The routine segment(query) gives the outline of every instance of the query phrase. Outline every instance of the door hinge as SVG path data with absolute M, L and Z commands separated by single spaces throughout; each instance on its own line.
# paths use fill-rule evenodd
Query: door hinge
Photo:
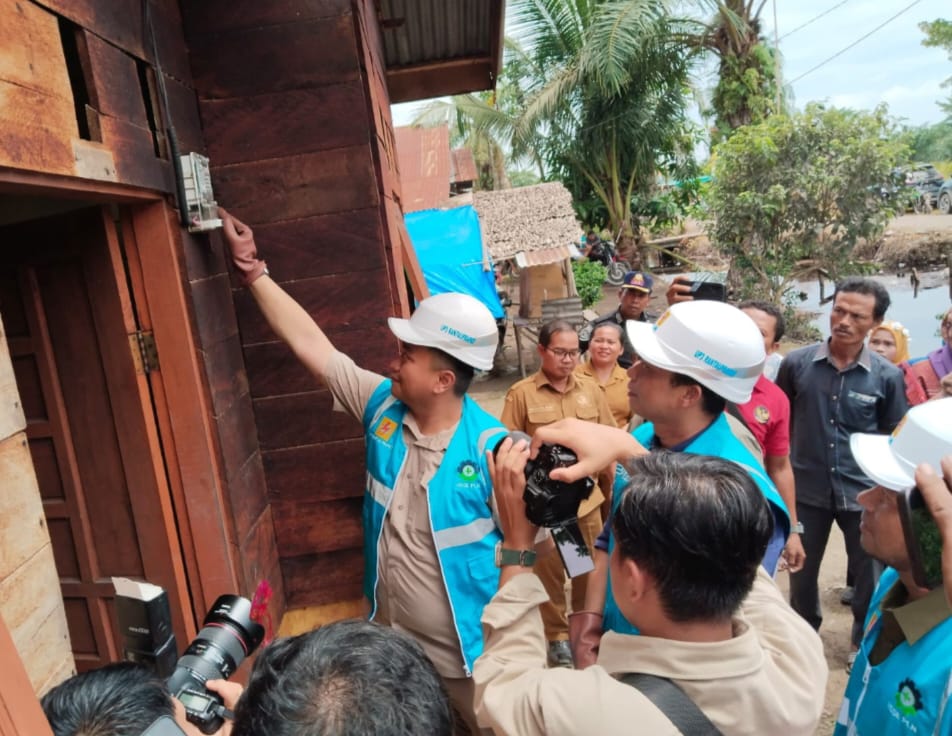
M 159 369 L 159 362 L 154 337 L 152 331 L 138 331 L 129 335 L 129 343 L 137 374 L 147 374 Z

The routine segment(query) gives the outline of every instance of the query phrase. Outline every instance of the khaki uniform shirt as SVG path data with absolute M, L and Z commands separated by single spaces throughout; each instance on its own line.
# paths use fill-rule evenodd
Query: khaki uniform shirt
M 497 736 L 569 736 L 594 733 L 599 736 L 664 735 L 680 733 L 668 719 L 636 689 L 614 678 L 635 671 L 673 679 L 725 736 L 813 736 L 822 712 L 828 671 L 821 642 L 816 632 L 790 608 L 764 570 L 760 569 L 753 589 L 733 621 L 734 637 L 728 641 L 708 643 L 679 642 L 660 638 L 606 633 L 602 639 L 597 664 L 584 670 L 546 669 L 546 644 L 538 604 L 548 598 L 539 580 L 532 573 L 518 574 L 501 588 L 485 609 L 482 619 L 486 636 L 485 652 L 475 663 L 476 709 L 481 725 L 492 727 Z
M 596 382 L 588 378 L 570 374 L 565 392 L 557 391 L 542 372 L 538 372 L 514 384 L 508 391 L 500 420 L 509 428 L 522 431 L 531 436 L 541 427 L 567 417 L 571 417 L 615 427 L 616 424 L 603 393 Z M 604 499 L 602 490 L 596 486 L 591 496 L 580 504 L 578 512 L 579 519 L 600 506 Z
M 607 383 L 601 385 L 590 362 L 583 362 L 576 369 L 576 374 L 590 379 L 598 383 L 604 394 L 610 410 L 618 427 L 624 429 L 628 428 L 632 413 L 629 402 L 628 390 L 629 378 L 626 370 L 616 363 L 613 367 L 611 374 Z
M 374 620 L 406 632 L 419 642 L 441 676 L 449 678 L 465 678 L 462 656 L 432 534 L 427 497 L 429 482 L 436 472 L 455 431 L 455 426 L 432 436 L 423 436 L 410 412 L 405 415 L 402 429 L 407 451 L 404 470 L 397 479 L 388 513 L 384 520 L 378 551 L 377 611 Z M 383 380 L 383 376 L 359 367 L 346 355 L 336 352 L 329 363 L 325 380 L 335 399 L 335 408 L 344 410 L 359 420 L 370 397 Z

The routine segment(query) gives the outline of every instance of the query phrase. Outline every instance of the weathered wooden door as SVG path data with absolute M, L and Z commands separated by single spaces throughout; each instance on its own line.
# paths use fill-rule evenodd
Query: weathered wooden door
M 137 307 L 130 297 L 119 228 L 108 208 L 94 207 L 59 216 L 0 228 L 0 304 L 27 423 L 27 433 L 53 546 L 77 667 L 82 672 L 122 657 L 114 616 L 112 576 L 129 576 L 162 585 L 170 593 L 174 627 L 181 646 L 191 601 L 181 600 L 186 587 L 180 547 L 148 383 L 129 343 L 135 341 Z

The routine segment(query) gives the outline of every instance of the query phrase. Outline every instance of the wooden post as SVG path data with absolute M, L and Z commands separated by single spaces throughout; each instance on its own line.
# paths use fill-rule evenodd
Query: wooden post
M 4 620 L 0 616 L 0 661 L 3 665 L 0 669 L 0 736 L 52 736 L 52 732 L 35 695 L 26 671 Z

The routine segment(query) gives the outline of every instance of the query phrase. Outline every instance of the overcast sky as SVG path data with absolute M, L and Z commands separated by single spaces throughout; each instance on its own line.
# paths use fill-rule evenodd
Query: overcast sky
M 783 59 L 783 76 L 786 83 L 792 83 L 796 106 L 801 109 L 808 101 L 825 100 L 834 105 L 869 110 L 882 101 L 888 103 L 891 114 L 915 125 L 938 122 L 944 115 L 935 103 L 952 93 L 952 89 L 940 87 L 941 82 L 952 75 L 952 63 L 943 50 L 923 47 L 918 23 L 942 17 L 952 20 L 952 2 L 947 0 L 767 0 L 762 12 L 763 32 L 772 39 L 774 32 L 773 4 L 776 3 L 777 27 Z M 419 103 L 407 103 L 393 107 L 395 125 L 408 125 Z M 795 29 L 825 12 L 829 12 L 800 30 Z M 908 10 L 889 20 L 911 4 Z M 825 61 L 842 50 L 837 58 Z M 858 41 L 854 47 L 844 51 L 849 45 Z
M 837 106 L 869 109 L 884 100 L 892 114 L 914 124 L 939 122 L 944 116 L 935 101 L 952 94 L 952 89 L 940 87 L 941 82 L 952 75 L 952 63 L 942 49 L 927 48 L 920 45 L 924 36 L 917 23 L 943 17 L 952 20 L 952 1 L 942 0 L 776 0 L 777 24 L 785 79 L 793 81 L 793 90 L 798 108 L 809 101 L 825 99 Z M 773 0 L 768 0 L 762 13 L 763 29 L 772 39 L 774 30 Z M 870 33 L 856 45 L 814 71 L 808 71 Z M 829 13 L 800 30 L 794 29 L 829 9 Z M 910 5 L 911 7 L 893 20 L 888 20 Z

